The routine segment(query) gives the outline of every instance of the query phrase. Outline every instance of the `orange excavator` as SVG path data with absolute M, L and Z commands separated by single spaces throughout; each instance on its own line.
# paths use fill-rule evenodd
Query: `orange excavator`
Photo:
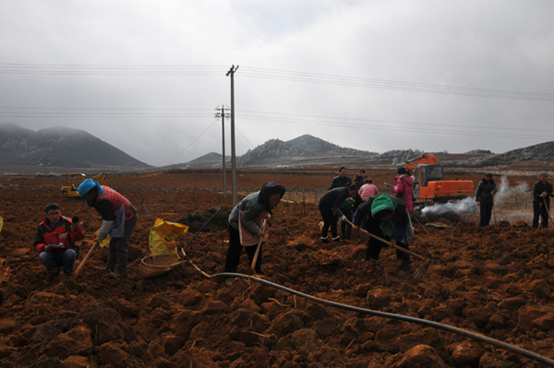
M 470 180 L 444 180 L 444 174 L 443 169 L 434 154 L 423 154 L 425 155 L 406 161 L 405 167 L 408 172 L 414 179 L 413 194 L 415 202 L 426 202 L 430 200 L 434 202 L 444 202 L 461 199 L 474 195 L 474 183 Z

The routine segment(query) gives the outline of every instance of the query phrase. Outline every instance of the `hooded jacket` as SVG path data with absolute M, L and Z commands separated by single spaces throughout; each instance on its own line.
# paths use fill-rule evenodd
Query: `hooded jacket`
M 404 204 L 408 210 L 409 214 L 413 214 L 413 186 L 414 182 L 413 178 L 405 174 L 401 174 L 395 178 L 397 185 L 392 187 L 393 191 L 398 195 L 400 195 L 404 202 Z
M 272 215 L 272 210 L 269 201 L 269 197 L 273 194 L 280 194 L 280 198 L 282 198 L 286 191 L 286 187 L 273 182 L 266 182 L 259 192 L 252 193 L 246 197 L 238 204 L 235 207 L 231 213 L 228 220 L 230 226 L 239 231 L 239 215 L 242 223 L 251 233 L 255 234 L 259 232 L 260 227 L 256 222 L 256 220 L 264 211 Z
M 392 212 L 392 217 L 388 226 L 394 226 L 390 229 L 398 229 L 404 227 L 410 223 L 407 211 L 401 199 L 385 195 L 370 197 L 367 201 L 361 204 L 358 208 L 355 215 L 354 224 L 363 228 L 369 232 L 386 240 L 390 240 L 390 236 L 382 229 L 382 221 L 375 216 L 380 212 L 387 210 Z

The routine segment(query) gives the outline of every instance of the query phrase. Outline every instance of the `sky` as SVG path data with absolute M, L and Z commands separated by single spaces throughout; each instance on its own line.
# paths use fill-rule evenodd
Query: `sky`
M 429 152 L 461 153 L 480 148 L 498 153 L 554 140 L 554 21 L 554 2 L 550 0 L 515 1 L 511 0 L 381 0 L 291 0 L 275 1 L 253 0 L 151 1 L 0 0 L 0 123 L 12 123 L 33 130 L 59 126 L 83 130 L 154 167 L 186 162 L 210 152 L 222 152 L 222 119 L 214 117 L 218 106 L 231 107 L 231 77 L 233 73 L 236 155 L 241 155 L 271 139 L 290 140 L 306 133 L 341 146 L 383 153 L 395 149 L 418 149 Z M 231 121 L 225 120 L 225 153 L 231 155 Z

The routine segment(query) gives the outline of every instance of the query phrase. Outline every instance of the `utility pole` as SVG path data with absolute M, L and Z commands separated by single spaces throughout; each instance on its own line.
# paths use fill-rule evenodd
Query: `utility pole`
M 234 94 L 234 73 L 238 70 L 239 66 L 235 67 L 234 64 L 226 74 L 226 76 L 231 76 L 231 153 L 232 175 L 232 190 L 233 208 L 236 206 L 237 202 L 236 171 L 235 136 L 235 117 Z
M 222 178 L 223 198 L 226 199 L 226 166 L 225 145 L 225 137 L 224 120 L 230 118 L 229 110 L 230 110 L 228 106 L 222 105 L 217 107 L 216 108 L 215 118 L 221 117 L 222 123 Z

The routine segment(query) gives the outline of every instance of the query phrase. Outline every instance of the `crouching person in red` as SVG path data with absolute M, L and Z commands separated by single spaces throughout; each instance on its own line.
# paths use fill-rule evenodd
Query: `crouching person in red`
M 45 209 L 46 217 L 44 221 L 39 224 L 33 246 L 39 254 L 39 261 L 46 267 L 48 274 L 44 281 L 48 284 L 52 282 L 57 274 L 59 276 L 60 267 L 63 267 L 66 276 L 70 276 L 74 269 L 74 265 L 78 256 L 79 248 L 74 242 L 84 239 L 83 233 L 78 223 L 73 223 L 72 219 L 68 218 L 62 216 L 60 208 L 55 202 L 47 205 Z

